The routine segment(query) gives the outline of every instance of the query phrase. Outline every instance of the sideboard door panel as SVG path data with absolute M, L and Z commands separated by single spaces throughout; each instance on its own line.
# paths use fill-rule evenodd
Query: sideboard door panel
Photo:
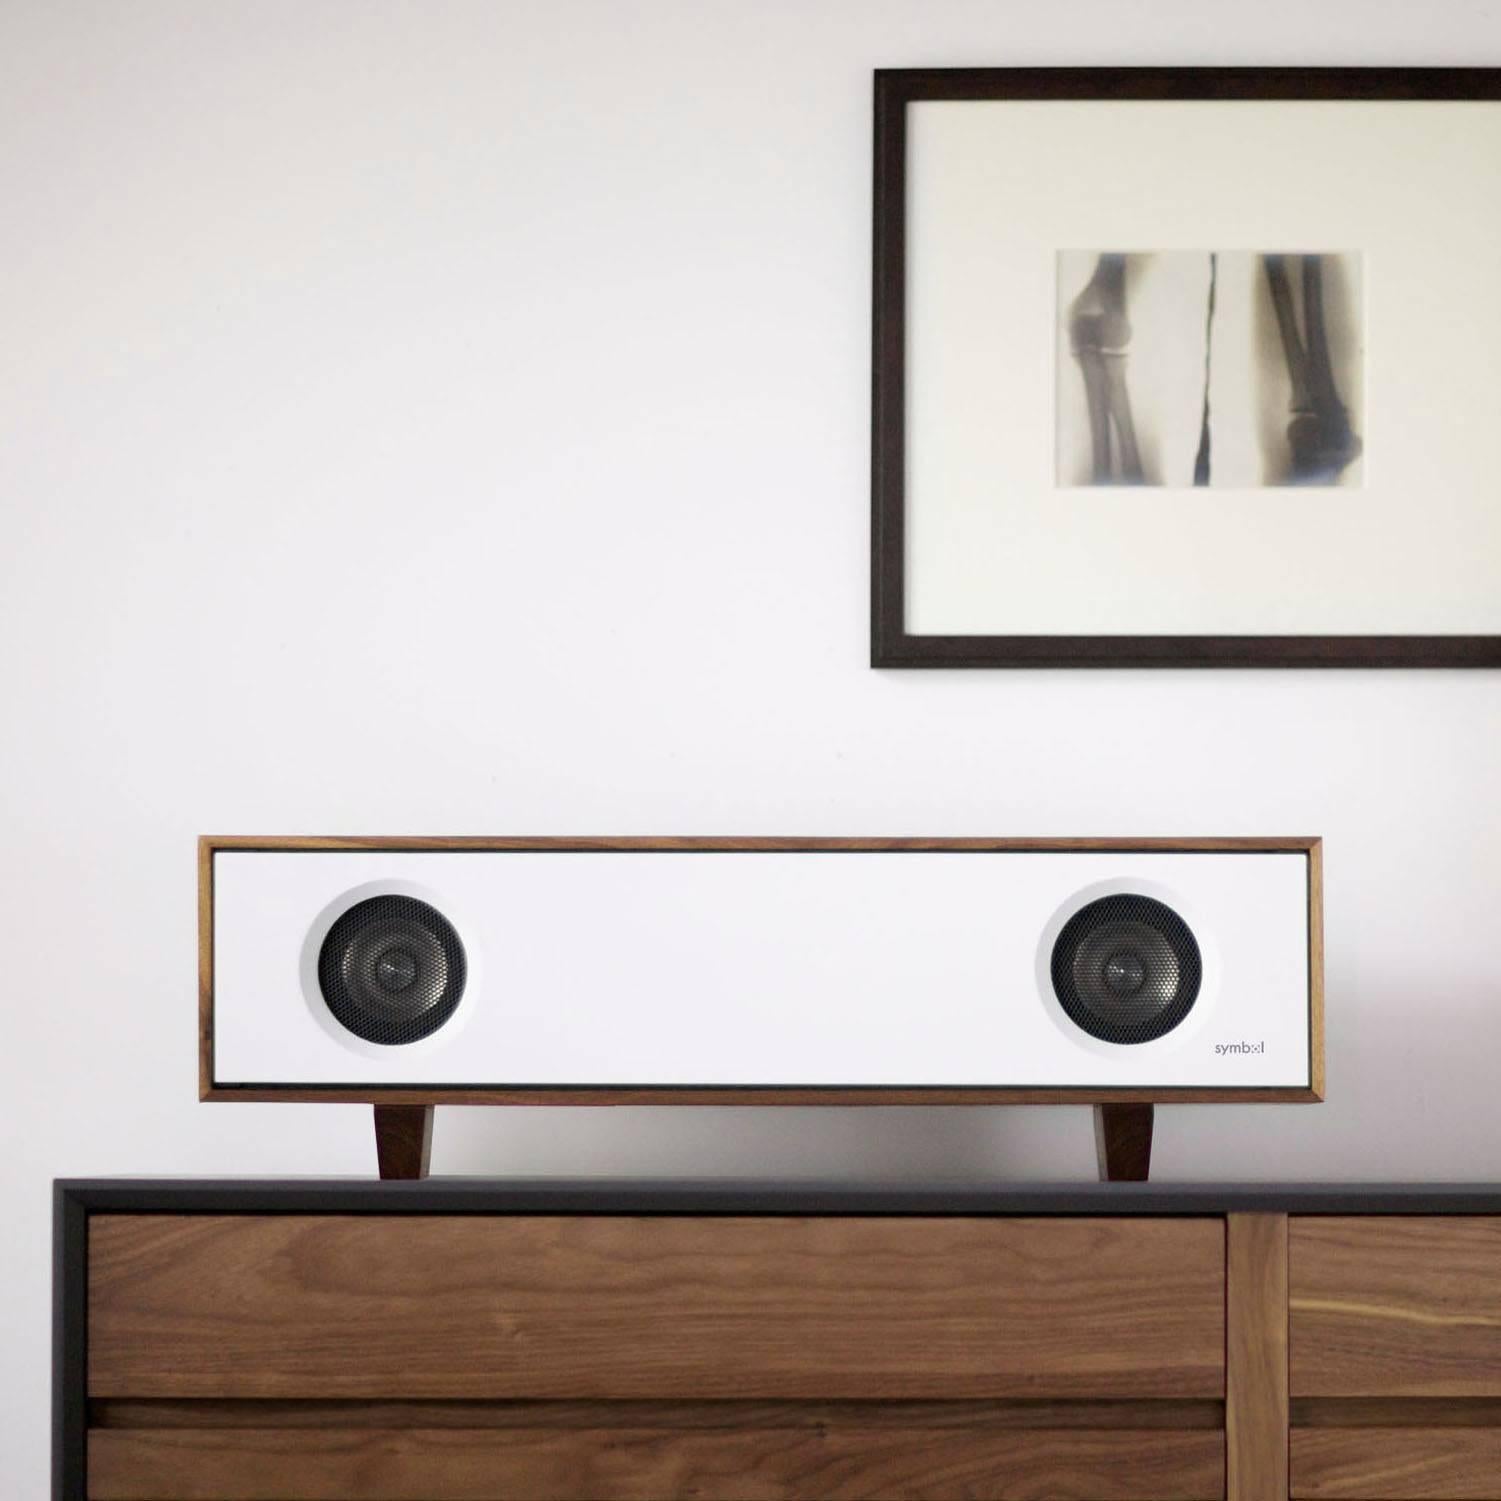
M 1501 1217 L 1451 1216 L 1307 1217 L 1292 1220 L 1289 1243 L 1291 1392 L 1294 1397 L 1501 1397 Z
M 1496 1501 L 1501 1489 L 1501 1216 L 1392 1216 L 1307 1216 L 1293 1219 L 1290 1234 L 1290 1374 L 1292 1391 L 1291 1486 L 1294 1497 L 1416 1501 Z
M 1501 1492 L 1501 1435 L 1494 1427 L 1430 1426 L 1390 1426 L 1314 1427 L 1297 1429 L 1292 1434 L 1293 1497 L 1314 1500 L 1348 1498 L 1352 1501 L 1389 1501 L 1396 1496 L 1408 1501 L 1494 1501 Z

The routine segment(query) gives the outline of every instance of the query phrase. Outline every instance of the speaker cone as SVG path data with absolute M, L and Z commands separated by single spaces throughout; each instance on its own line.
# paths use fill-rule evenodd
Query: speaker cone
M 1054 944 L 1050 971 L 1055 994 L 1069 1018 L 1089 1035 L 1112 1043 L 1137 1044 L 1161 1037 L 1182 1022 L 1198 997 L 1202 972 L 1200 952 L 1191 930 L 1177 913 L 1160 901 L 1136 894 L 1108 895 L 1085 906 L 1067 921 Z
M 452 924 L 433 906 L 408 896 L 384 895 L 361 901 L 342 914 L 328 932 L 319 954 L 318 973 L 321 992 L 334 1018 L 357 1037 L 382 1045 L 403 1045 L 431 1035 L 451 1017 L 463 994 L 466 977 L 465 951 Z

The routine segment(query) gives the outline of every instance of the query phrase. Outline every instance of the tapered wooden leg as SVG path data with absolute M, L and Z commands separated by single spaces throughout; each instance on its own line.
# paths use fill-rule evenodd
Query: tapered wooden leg
M 1094 1121 L 1099 1175 L 1100 1181 L 1147 1181 L 1149 1174 L 1154 1116 L 1153 1104 L 1120 1103 L 1094 1106 Z
M 421 1179 L 428 1175 L 434 1110 L 432 1106 L 392 1106 L 374 1105 L 373 1110 L 380 1179 Z

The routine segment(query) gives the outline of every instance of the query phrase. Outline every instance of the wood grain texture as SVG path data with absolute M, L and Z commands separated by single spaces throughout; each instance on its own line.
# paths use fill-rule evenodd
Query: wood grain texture
M 1297 1217 L 1289 1230 L 1291 1391 L 1298 1396 L 1413 1396 L 1488 1397 L 1501 1395 L 1501 1217 L 1433 1216 L 1365 1218 Z
M 213 1053 L 214 941 L 214 898 L 213 841 L 200 836 L 197 853 L 198 911 L 198 1046 L 200 1099 L 209 1099 L 214 1089 Z
M 379 1175 L 384 1180 L 416 1180 L 426 1177 L 429 1172 L 434 1111 L 432 1106 L 378 1105 L 374 1106 L 373 1117 Z
M 1310 1090 L 1315 1099 L 1324 1100 L 1326 1091 L 1324 1006 L 1325 974 L 1323 891 L 1323 842 L 1317 838 L 1310 841 L 1308 847 L 1308 912 L 1310 1038 Z
M 1150 1104 L 1109 1103 L 1095 1106 L 1093 1113 L 1098 1175 L 1101 1182 L 1146 1182 L 1149 1177 L 1155 1108 Z
M 386 1088 L 354 1084 L 346 1087 L 213 1087 L 201 1095 L 207 1101 L 532 1107 L 645 1107 L 696 1106 L 785 1108 L 830 1106 L 866 1108 L 1085 1105 L 1093 1103 L 1193 1104 L 1200 1103 L 1314 1103 L 1320 1098 L 1309 1088 L 1063 1088 L 805 1087 L 690 1086 L 686 1087 Z
M 1102 836 L 1055 838 L 1013 837 L 574 836 L 255 836 L 201 835 L 200 851 L 208 854 L 220 850 L 280 851 L 507 852 L 797 852 L 1121 852 L 1306 852 L 1319 843 L 1317 836 L 1106 837 Z
M 1466 1427 L 1375 1428 L 1361 1427 L 1294 1430 L 1292 1437 L 1292 1496 L 1299 1498 L 1359 1498 L 1363 1501 L 1492 1501 L 1501 1496 L 1501 1430 Z
M 758 1501 L 839 1501 L 843 1498 L 933 1501 L 1207 1501 L 1222 1494 L 1223 1438 L 1218 1433 L 1111 1430 L 855 1429 L 823 1431 L 804 1427 L 784 1430 L 403 1430 L 102 1430 L 89 1435 L 89 1495 L 99 1501 L 479 1501 L 672 1501 L 676 1498 Z
M 90 1220 L 88 1389 L 91 1397 L 786 1398 L 1222 1397 L 1224 1389 L 1224 1230 L 1217 1219 L 744 1218 L 541 1216 L 102 1216 Z
M 1268 1501 L 1288 1495 L 1288 1220 L 1282 1214 L 1231 1214 L 1227 1216 L 1227 1250 L 1226 1481 L 1228 1501 Z

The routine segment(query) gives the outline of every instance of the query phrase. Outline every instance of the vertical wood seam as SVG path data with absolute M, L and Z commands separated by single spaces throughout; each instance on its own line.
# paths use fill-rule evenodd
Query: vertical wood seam
M 1289 1496 L 1288 1223 L 1287 1214 L 1231 1213 L 1226 1216 L 1226 1501 L 1286 1501 Z

